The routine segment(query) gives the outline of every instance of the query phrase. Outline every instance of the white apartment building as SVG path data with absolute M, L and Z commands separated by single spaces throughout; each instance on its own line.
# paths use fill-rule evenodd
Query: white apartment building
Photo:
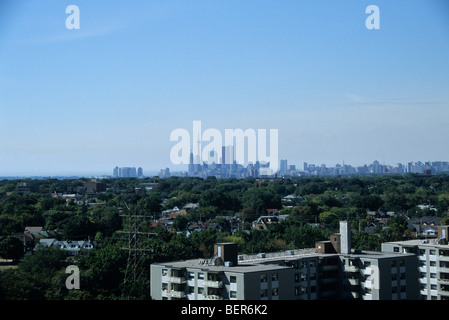
M 338 235 L 332 235 L 331 241 L 317 243 L 316 248 L 270 253 L 262 253 L 255 255 L 239 255 L 235 243 L 224 243 L 216 244 L 214 258 L 210 259 L 194 259 L 185 261 L 151 264 L 151 297 L 156 300 L 186 299 L 191 300 L 317 300 L 340 299 L 389 300 L 409 299 L 414 300 L 419 299 L 418 270 L 416 257 L 412 254 L 391 252 L 364 252 L 350 249 L 350 234 L 347 223 L 343 222 Z M 332 239 L 339 240 L 334 243 Z
M 420 289 L 420 296 L 422 300 L 449 300 L 449 251 L 448 238 L 449 240 L 448 226 L 439 226 L 438 231 L 438 238 L 430 240 L 413 240 L 383 243 L 381 252 L 398 252 L 414 254 L 417 259 L 418 265 L 418 278 Z

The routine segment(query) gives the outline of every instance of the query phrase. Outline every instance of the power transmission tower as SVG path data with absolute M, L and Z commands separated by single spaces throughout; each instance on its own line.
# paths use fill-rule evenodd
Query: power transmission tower
M 121 233 L 127 234 L 128 245 L 121 248 L 128 251 L 128 257 L 124 280 L 124 283 L 134 282 L 143 276 L 147 274 L 146 269 L 142 265 L 142 261 L 145 254 L 152 251 L 150 248 L 146 247 L 144 240 L 149 238 L 152 235 L 157 235 L 154 233 L 143 231 L 148 224 L 151 217 L 151 215 L 140 212 L 137 206 L 131 207 L 125 204 L 126 209 L 126 214 L 122 214 L 119 216 L 126 218 L 125 228 Z

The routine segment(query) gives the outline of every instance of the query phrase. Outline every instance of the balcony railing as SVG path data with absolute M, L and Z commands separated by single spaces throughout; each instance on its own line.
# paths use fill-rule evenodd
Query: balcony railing
M 219 295 L 205 295 L 204 298 L 206 300 L 223 300 L 223 297 Z
M 177 284 L 181 284 L 186 282 L 186 281 L 185 277 L 181 276 L 180 277 L 172 276 L 167 276 L 167 282 L 169 282 Z
M 358 272 L 359 270 L 360 269 L 356 266 L 345 266 L 345 271 L 348 272 Z
M 168 293 L 168 295 L 174 298 L 182 298 L 186 297 L 186 293 L 184 291 L 180 291 L 170 290 L 166 293 Z
M 223 286 L 223 282 L 221 281 L 205 280 L 204 282 L 203 280 L 203 285 L 208 287 L 215 288 L 222 288 Z

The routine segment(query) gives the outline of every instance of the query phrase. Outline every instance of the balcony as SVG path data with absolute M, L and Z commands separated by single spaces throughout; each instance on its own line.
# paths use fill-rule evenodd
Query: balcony
M 186 281 L 185 277 L 181 276 L 177 277 L 178 276 L 170 276 L 166 277 L 167 282 L 168 282 L 176 284 L 181 284 L 186 283 Z
M 348 272 L 358 272 L 359 270 L 360 269 L 356 266 L 345 266 L 345 271 Z
M 186 293 L 184 291 L 180 291 L 170 290 L 167 294 L 173 298 L 182 298 L 186 297 Z
M 163 289 L 162 292 L 161 296 L 164 297 L 178 298 L 182 298 L 186 297 L 187 294 L 183 291 L 179 291 L 166 289 Z
M 223 300 L 223 297 L 219 295 L 205 295 L 204 298 L 204 300 Z
M 449 256 L 446 252 L 442 254 L 440 251 L 439 257 L 438 255 L 440 261 L 449 261 Z
M 368 275 L 368 276 L 373 274 L 373 269 L 370 267 L 366 267 L 368 268 L 363 269 L 363 275 Z
M 363 298 L 363 300 L 373 300 L 373 298 L 372 294 L 366 294 L 362 296 Z
M 441 278 L 439 278 L 438 280 L 438 284 L 439 283 L 443 285 L 449 285 L 449 279 Z
M 223 286 L 223 282 L 221 281 L 205 280 L 204 279 L 203 284 L 204 286 L 212 288 L 222 288 Z

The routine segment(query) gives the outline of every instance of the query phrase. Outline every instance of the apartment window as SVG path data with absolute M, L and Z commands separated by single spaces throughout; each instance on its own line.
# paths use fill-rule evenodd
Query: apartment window
M 279 295 L 278 288 L 273 288 L 272 291 L 272 296 L 278 296 Z
M 295 276 L 295 282 L 299 282 L 300 281 L 300 277 L 298 273 L 296 273 Z
M 431 284 L 431 290 L 437 290 L 437 285 L 435 284 Z
M 313 273 L 309 275 L 309 279 L 312 280 L 316 280 L 316 273 Z
M 396 261 L 392 261 L 391 264 L 391 266 L 392 268 L 397 266 Z
M 307 279 L 307 274 L 302 273 L 300 276 L 301 281 L 306 281 Z
M 168 269 L 162 269 L 162 276 L 167 276 L 168 274 Z
M 418 253 L 420 254 L 418 255 L 425 255 L 425 249 L 419 249 Z
M 395 273 L 391 275 L 391 279 L 393 280 L 397 280 L 397 274 Z
M 429 264 L 431 267 L 436 266 L 436 261 L 430 261 Z
M 305 261 L 301 261 L 301 268 L 306 268 L 307 266 L 307 262 Z
M 236 291 L 230 291 L 230 298 L 237 298 L 237 294 Z
M 260 293 L 260 297 L 267 297 L 268 295 L 267 289 L 263 289 L 265 290 L 261 290 Z
M 167 290 L 168 288 L 168 284 L 166 283 L 162 283 L 162 290 Z
M 315 267 L 316 265 L 316 261 L 310 261 L 309 264 L 310 267 Z
M 400 252 L 400 248 L 398 247 L 394 247 L 393 251 L 394 249 L 394 252 Z
M 406 292 L 406 286 L 404 285 L 400 287 L 401 294 L 402 293 Z
M 405 260 L 400 260 L 400 266 L 405 266 Z
M 406 278 L 406 274 L 405 273 L 401 273 L 400 275 L 400 279 L 403 280 Z
M 198 279 L 204 279 L 204 273 L 200 272 L 198 274 Z
M 190 280 L 194 279 L 195 277 L 195 273 L 193 272 L 188 272 L 187 274 L 187 278 Z
M 364 261 L 364 267 L 368 267 L 371 266 L 371 262 L 369 261 Z
M 198 294 L 203 294 L 204 290 L 204 288 L 202 287 L 198 287 Z
M 261 275 L 260 276 L 260 282 L 267 282 L 267 275 L 265 274 Z
M 397 288 L 398 287 L 394 286 L 392 288 L 392 293 L 397 293 Z
M 189 294 L 193 294 L 194 292 L 194 287 L 192 286 L 188 286 L 188 292 Z
M 316 286 L 312 286 L 311 285 L 310 290 L 311 293 L 315 293 L 317 291 L 317 287 Z
M 230 283 L 236 283 L 237 281 L 236 280 L 236 276 L 230 276 Z
M 434 249 L 430 249 L 429 252 L 430 255 L 435 255 L 436 254 L 436 250 Z
M 300 295 L 300 292 L 299 287 L 295 287 L 295 294 L 296 296 Z
M 272 281 L 278 281 L 278 273 L 273 273 L 272 276 Z

